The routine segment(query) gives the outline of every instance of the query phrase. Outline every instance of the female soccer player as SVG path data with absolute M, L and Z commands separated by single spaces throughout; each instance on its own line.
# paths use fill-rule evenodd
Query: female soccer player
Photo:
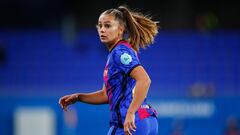
M 111 116 L 110 121 L 110 128 L 107 135 L 157 135 L 158 131 L 158 125 L 155 110 L 151 106 L 147 104 L 146 99 L 151 80 L 139 61 L 138 54 L 140 48 L 144 48 L 153 43 L 155 37 L 158 32 L 157 22 L 152 21 L 149 17 L 145 16 L 138 12 L 133 12 L 124 6 L 120 6 L 115 9 L 108 9 L 101 14 L 98 21 L 97 28 L 101 42 L 105 44 L 109 51 L 103 77 L 104 81 L 103 89 L 92 93 L 77 93 L 64 96 L 59 99 L 59 103 L 64 110 L 67 110 L 67 106 L 72 104 L 78 101 L 90 104 L 109 104 Z

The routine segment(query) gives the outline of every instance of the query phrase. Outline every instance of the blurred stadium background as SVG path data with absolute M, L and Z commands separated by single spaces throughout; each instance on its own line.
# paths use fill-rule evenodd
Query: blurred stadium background
M 0 135 L 105 135 L 108 130 L 109 111 L 107 105 L 94 106 L 79 103 L 70 107 L 70 111 L 66 113 L 62 111 L 58 104 L 59 97 L 76 92 L 91 92 L 101 88 L 103 70 L 108 52 L 104 45 L 100 43 L 95 27 L 99 14 L 106 9 L 116 7 L 120 4 L 127 4 L 130 8 L 139 10 L 152 15 L 154 19 L 160 21 L 161 28 L 153 46 L 140 52 L 140 58 L 143 65 L 151 76 L 152 82 L 148 97 L 151 104 L 158 110 L 159 130 L 159 135 L 239 135 L 240 105 L 240 16 L 239 5 L 232 0 L 224 1 L 158 0 L 141 0 L 119 1 L 108 0 L 102 1 L 93 0 L 83 1 L 29 0 L 2 0 L 0 4 L 0 99 L 1 106 L 0 115 Z

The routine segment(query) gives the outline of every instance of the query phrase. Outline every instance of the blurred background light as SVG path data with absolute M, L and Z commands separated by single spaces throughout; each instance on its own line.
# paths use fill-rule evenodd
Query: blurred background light
M 160 28 L 154 44 L 146 50 L 141 50 L 139 55 L 142 64 L 150 75 L 152 81 L 148 96 L 150 104 L 158 110 L 159 130 L 160 135 L 239 135 L 240 103 L 240 9 L 237 3 L 231 0 L 227 1 L 151 0 L 114 1 L 110 0 L 100 1 L 95 0 L 81 1 L 72 0 L 68 1 L 42 0 L 33 1 L 29 0 L 1 0 L 0 5 L 0 100 L 2 108 L 0 112 L 0 135 L 19 135 L 23 132 L 18 128 L 25 129 L 24 133 L 32 130 L 31 125 L 37 130 L 42 130 L 46 126 L 45 121 L 51 128 L 48 133 L 42 133 L 42 135 L 72 135 L 81 134 L 86 135 L 107 134 L 109 123 L 109 109 L 107 105 L 93 106 L 80 103 L 70 107 L 69 112 L 63 112 L 58 104 L 58 99 L 64 95 L 77 92 L 91 92 L 101 88 L 103 81 L 102 77 L 108 51 L 98 38 L 95 25 L 101 12 L 107 9 L 116 7 L 121 4 L 126 4 L 131 8 L 153 16 L 153 19 L 160 22 Z M 35 108 L 45 108 L 45 110 L 39 110 Z

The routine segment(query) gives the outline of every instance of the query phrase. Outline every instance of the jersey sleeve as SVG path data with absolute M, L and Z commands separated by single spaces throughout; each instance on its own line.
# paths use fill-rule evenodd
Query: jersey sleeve
M 134 50 L 125 46 L 121 46 L 115 49 L 117 50 L 114 50 L 113 55 L 113 60 L 114 62 L 117 67 L 118 68 L 126 74 L 130 74 L 131 71 L 136 67 L 140 65 L 140 63 L 137 55 Z

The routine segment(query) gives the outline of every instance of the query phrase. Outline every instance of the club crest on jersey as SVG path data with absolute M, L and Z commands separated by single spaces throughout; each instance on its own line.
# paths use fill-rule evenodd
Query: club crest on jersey
M 129 54 L 125 53 L 121 55 L 120 59 L 122 64 L 127 65 L 132 61 L 132 58 Z

